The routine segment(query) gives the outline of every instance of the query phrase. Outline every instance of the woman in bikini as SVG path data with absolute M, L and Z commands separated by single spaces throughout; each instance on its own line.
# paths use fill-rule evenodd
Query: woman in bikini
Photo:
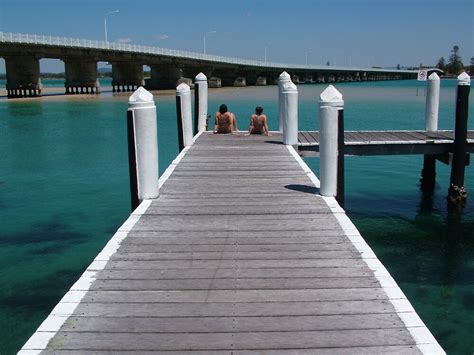
M 233 133 L 234 131 L 238 131 L 237 122 L 235 115 L 231 112 L 229 112 L 226 105 L 221 104 L 219 110 L 215 115 L 215 120 L 214 133 Z
M 255 114 L 253 114 L 250 118 L 250 122 L 248 134 L 264 134 L 268 136 L 272 135 L 269 132 L 268 127 L 267 118 L 265 114 L 263 114 L 263 108 L 259 106 L 255 108 Z

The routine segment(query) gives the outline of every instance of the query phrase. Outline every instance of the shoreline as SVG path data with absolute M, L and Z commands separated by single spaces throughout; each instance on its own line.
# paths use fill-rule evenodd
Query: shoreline
M 100 93 L 96 94 L 71 94 L 65 95 L 65 87 L 46 87 L 42 89 L 42 95 L 37 97 L 9 98 L 7 96 L 7 92 L 5 88 L 0 88 L 0 102 L 4 101 L 13 102 L 22 101 L 20 102 L 30 101 L 63 99 L 81 100 L 99 98 L 118 98 L 128 96 L 130 96 L 134 91 L 126 92 L 113 92 L 111 86 L 106 87 L 102 87 Z M 168 96 L 175 95 L 175 90 L 170 89 L 168 90 L 152 90 L 151 93 L 155 96 Z
M 44 87 L 42 90 L 42 95 L 35 97 L 11 98 L 7 98 L 7 91 L 4 87 L 0 88 L 0 102 L 16 102 L 20 101 L 22 102 L 42 100 L 56 100 L 60 99 L 64 100 L 65 98 L 73 100 L 81 100 L 98 98 L 102 99 L 105 98 L 110 99 L 128 97 L 132 95 L 133 91 L 127 92 L 113 92 L 111 86 L 103 86 L 99 94 L 71 94 L 65 95 L 65 87 Z M 167 97 L 176 95 L 176 89 L 162 89 L 158 90 L 149 90 L 156 97 Z M 209 92 L 219 90 L 219 92 L 227 92 L 232 90 L 253 88 L 256 86 L 250 86 L 246 87 L 231 87 L 209 88 Z M 267 85 L 272 86 L 276 87 L 276 85 Z

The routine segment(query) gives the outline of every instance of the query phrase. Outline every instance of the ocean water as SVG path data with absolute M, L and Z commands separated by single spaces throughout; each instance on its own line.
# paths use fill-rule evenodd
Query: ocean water
M 130 209 L 128 178 L 126 124 L 127 94 L 116 95 L 106 92 L 98 96 L 54 96 L 30 100 L 0 100 L 0 217 L 0 354 L 13 354 L 20 348 L 128 216 Z M 474 170 L 467 167 L 466 186 L 470 195 L 463 214 L 450 214 L 445 207 L 450 168 L 438 163 L 436 188 L 433 196 L 424 196 L 420 189 L 419 180 L 422 156 L 389 156 L 385 157 L 346 157 L 346 211 L 405 293 L 419 314 L 443 347 L 449 354 L 471 354 L 474 350 L 474 341 L 471 335 L 474 324 L 474 202 L 473 192 Z M 347 130 L 370 129 L 424 129 L 424 83 L 413 81 L 337 84 L 345 99 L 345 125 Z M 241 129 L 246 129 L 249 115 L 257 105 L 263 106 L 270 121 L 270 129 L 277 129 L 277 86 L 212 89 L 209 95 L 210 112 L 214 112 L 221 103 L 226 103 L 236 115 Z M 174 94 L 156 94 L 160 168 L 162 173 L 178 153 Z M 301 130 L 318 129 L 318 97 L 326 85 L 300 85 L 299 90 L 299 125 Z M 439 129 L 452 129 L 454 120 L 455 81 L 442 81 Z M 317 158 L 309 158 L 305 160 L 318 175 L 319 163 Z M 474 100 L 471 95 L 469 128 L 473 129 Z M 43 83 L 58 88 L 64 84 L 58 80 Z

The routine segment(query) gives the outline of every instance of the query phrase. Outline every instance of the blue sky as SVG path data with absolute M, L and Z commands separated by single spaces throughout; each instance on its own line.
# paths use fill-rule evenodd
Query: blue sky
M 205 32 L 217 31 L 206 35 L 207 53 L 263 60 L 266 46 L 268 61 L 304 64 L 307 58 L 308 64 L 323 65 L 329 60 L 332 65 L 361 67 L 374 66 L 394 67 L 398 64 L 405 65 L 434 64 L 441 55 L 448 59 L 452 46 L 458 44 L 464 63 L 468 63 L 474 54 L 473 0 L 254 0 L 131 0 L 127 1 L 95 0 L 0 0 L 0 31 L 7 32 L 39 34 L 94 39 L 104 39 L 104 15 L 113 9 L 120 12 L 107 16 L 109 40 L 202 52 Z M 48 60 L 41 63 L 41 71 L 63 71 L 63 66 L 60 62 Z M 0 71 L 4 72 L 4 62 L 0 58 Z

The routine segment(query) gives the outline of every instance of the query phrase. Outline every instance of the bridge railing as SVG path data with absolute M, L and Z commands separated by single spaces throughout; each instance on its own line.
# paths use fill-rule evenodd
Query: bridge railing
M 164 56 L 174 57 L 186 59 L 195 59 L 218 63 L 270 68 L 280 69 L 278 70 L 291 69 L 324 70 L 355 72 L 359 71 L 364 72 L 397 73 L 409 73 L 413 75 L 414 71 L 404 70 L 390 70 L 373 68 L 334 67 L 294 64 L 270 62 L 221 56 L 180 50 L 149 46 L 115 42 L 108 42 L 96 40 L 72 38 L 47 35 L 12 33 L 0 32 L 0 42 L 54 46 L 82 48 L 96 49 L 118 51 L 139 53 Z

